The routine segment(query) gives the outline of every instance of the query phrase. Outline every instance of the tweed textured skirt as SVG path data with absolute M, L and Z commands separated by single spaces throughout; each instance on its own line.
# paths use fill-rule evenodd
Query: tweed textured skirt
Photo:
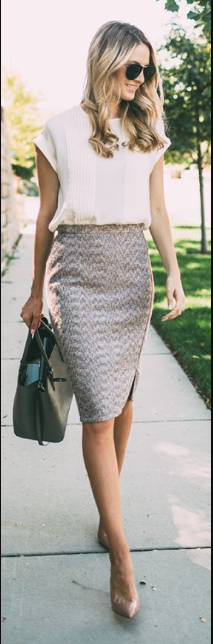
M 46 295 L 51 323 L 71 379 L 81 422 L 93 422 L 111 419 L 119 415 L 128 399 L 133 400 L 141 369 L 141 356 L 151 318 L 154 295 L 154 282 L 147 242 L 143 230 L 143 224 L 69 225 L 59 225 L 46 265 Z

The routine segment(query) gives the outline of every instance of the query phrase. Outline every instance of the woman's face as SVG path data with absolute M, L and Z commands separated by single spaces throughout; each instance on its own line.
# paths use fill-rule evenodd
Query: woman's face
M 136 90 L 138 89 L 140 85 L 145 82 L 143 70 L 141 71 L 140 75 L 133 80 L 127 80 L 125 72 L 125 66 L 123 66 L 118 70 L 116 71 L 114 75 L 117 81 L 116 86 L 116 96 L 123 100 L 130 101 L 134 99 Z M 141 65 L 145 66 L 150 64 L 150 51 L 147 45 L 141 43 L 137 45 L 136 44 L 135 48 L 127 62 L 124 64 L 128 64 L 137 62 Z

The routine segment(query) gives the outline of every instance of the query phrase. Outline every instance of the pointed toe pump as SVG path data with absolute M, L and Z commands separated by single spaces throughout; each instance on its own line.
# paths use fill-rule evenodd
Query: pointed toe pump
M 139 597 L 138 597 L 133 601 L 114 601 L 111 596 L 111 598 L 112 610 L 119 615 L 130 619 L 137 615 L 140 609 L 141 605 L 141 603 Z
M 141 602 L 137 591 L 135 586 L 134 596 L 133 594 L 134 599 L 130 599 L 128 600 L 121 597 L 117 594 L 116 584 L 113 583 L 113 575 L 111 569 L 110 582 L 110 591 L 112 610 L 119 615 L 130 619 L 137 615 L 139 611 L 141 606 Z M 111 553 L 109 557 L 112 564 L 111 557 Z

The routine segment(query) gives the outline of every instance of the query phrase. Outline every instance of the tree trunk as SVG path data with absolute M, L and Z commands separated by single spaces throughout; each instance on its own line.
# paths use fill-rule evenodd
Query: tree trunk
M 201 146 L 199 142 L 198 147 L 198 160 L 199 182 L 200 192 L 201 214 L 201 228 L 202 234 L 201 249 L 201 253 L 203 254 L 207 254 L 208 252 L 207 240 L 206 236 L 205 215 L 204 193 L 203 178 L 203 170 L 202 161 Z

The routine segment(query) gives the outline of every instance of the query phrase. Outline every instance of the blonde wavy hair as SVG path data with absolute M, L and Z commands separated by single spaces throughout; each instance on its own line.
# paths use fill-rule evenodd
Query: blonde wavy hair
M 86 80 L 81 105 L 89 116 L 92 126 L 92 134 L 88 140 L 98 155 L 107 158 L 115 156 L 112 151 L 118 149 L 118 137 L 110 130 L 109 115 L 109 106 L 114 94 L 115 84 L 115 73 L 122 65 L 126 64 L 136 45 L 142 42 L 150 49 L 150 64 L 155 65 L 156 71 L 150 81 L 140 85 L 136 91 L 134 99 L 130 101 L 120 99 L 119 108 L 121 120 L 128 134 L 128 140 L 125 144 L 131 151 L 136 149 L 142 152 L 150 152 L 158 147 L 163 147 L 165 141 L 158 133 L 155 128 L 157 120 L 161 117 L 165 125 L 166 121 L 163 114 L 164 94 L 155 53 L 151 44 L 142 31 L 135 26 L 125 22 L 110 21 L 100 27 L 93 38 L 88 51 Z M 161 90 L 159 96 L 157 90 Z

